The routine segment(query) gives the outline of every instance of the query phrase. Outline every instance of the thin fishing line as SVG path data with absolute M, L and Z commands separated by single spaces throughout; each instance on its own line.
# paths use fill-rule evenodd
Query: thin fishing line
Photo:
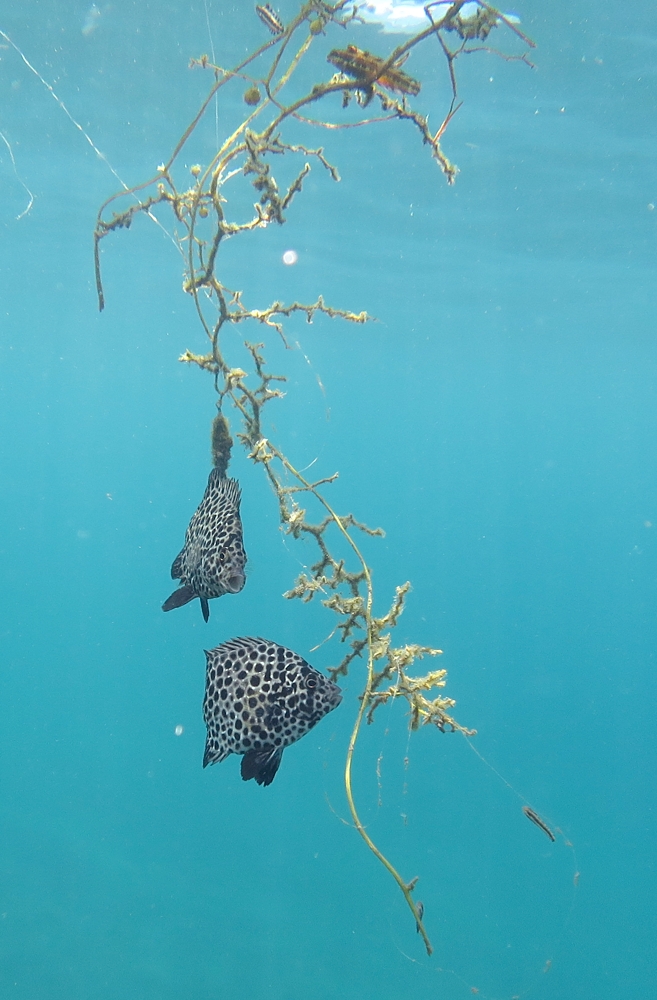
M 0 30 L 0 34 L 12 47 L 17 53 L 28 68 L 39 80 L 48 91 L 72 123 L 82 134 L 99 158 L 103 161 L 114 176 L 126 191 L 129 190 L 128 186 L 109 162 L 104 154 L 100 151 L 91 138 L 81 125 L 72 115 L 64 103 L 57 95 L 52 87 L 29 61 L 20 49 L 4 31 Z
M 580 879 L 580 874 L 575 846 L 559 827 L 555 825 L 553 830 L 560 835 L 566 848 L 570 851 L 574 867 L 570 903 L 559 930 L 554 930 L 555 938 L 545 946 L 546 952 L 554 954 L 559 950 L 574 912 Z M 528 801 L 481 753 L 473 744 L 469 738 L 462 734 L 470 747 L 483 764 L 487 766 L 506 787 L 524 804 L 528 806 Z M 455 978 L 464 988 L 486 1000 L 492 1000 L 483 989 L 471 985 L 456 970 L 437 967 L 435 971 Z M 519 998 L 534 991 L 541 977 L 549 972 L 553 965 L 553 958 L 547 958 L 541 971 L 530 975 L 531 985 L 527 985 L 513 996 Z M 412 964 L 421 965 L 424 964 L 407 954 L 400 945 L 398 938 L 398 931 L 389 916 L 390 930 L 393 942 L 398 952 Z
M 204 6 L 212 60 L 213 64 L 216 65 L 216 58 L 209 16 L 209 11 L 208 0 L 204 0 Z M 216 148 L 219 149 L 219 121 L 218 98 L 218 94 L 215 94 L 214 98 L 215 110 L 215 136 Z
M 554 832 L 558 833 L 563 840 L 565 846 L 570 850 L 574 866 L 573 883 L 574 892 L 570 911 L 568 916 L 566 922 L 570 919 L 570 914 L 574 906 L 574 899 L 575 893 L 578 887 L 581 873 L 579 869 L 577 855 L 575 847 L 570 838 L 566 836 L 561 828 L 549 822 L 552 827 Z M 469 738 L 465 737 L 467 743 L 470 748 L 476 755 L 525 806 L 531 806 L 530 802 L 488 761 L 474 745 Z M 530 807 L 529 812 L 534 812 Z
M 26 208 L 16 217 L 16 221 L 18 221 L 28 214 L 34 202 L 34 196 L 28 187 L 19 175 L 11 146 L 5 135 L 0 130 L 0 137 L 5 144 L 9 153 L 11 160 L 15 176 L 29 197 L 29 202 Z
M 5 32 L 0 29 L 0 36 L 5 39 L 20 57 L 26 66 L 49 92 L 58 105 L 75 127 L 83 136 L 99 158 L 104 162 L 107 167 L 126 192 L 130 190 L 128 186 L 102 152 L 95 144 L 90 136 L 70 112 L 62 100 L 56 93 L 53 88 L 30 62 L 21 50 Z M 150 210 L 145 214 L 155 223 L 177 248 L 184 259 L 184 254 L 179 243 L 174 237 L 160 222 Z M 26 211 L 18 219 L 22 218 L 31 207 L 34 199 L 28 188 L 24 185 L 32 200 Z M 10 148 L 10 153 L 13 163 L 14 159 Z M 134 194 L 135 200 L 139 201 Z
M 408 778 L 408 774 L 410 767 L 410 745 L 412 732 L 409 724 L 407 735 L 407 743 L 403 762 L 405 775 L 404 776 L 404 781 L 402 789 L 402 795 L 405 796 L 408 794 L 408 786 L 409 782 Z
M 465 737 L 469 747 L 476 755 L 499 779 L 525 806 L 531 806 L 529 800 L 516 789 L 480 752 L 469 738 Z

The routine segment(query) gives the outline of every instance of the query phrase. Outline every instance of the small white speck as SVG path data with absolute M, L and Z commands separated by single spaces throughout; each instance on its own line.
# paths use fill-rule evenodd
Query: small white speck
M 295 250 L 291 249 L 284 252 L 282 256 L 282 260 L 285 265 L 290 266 L 296 264 L 298 260 L 298 254 Z
M 184 731 L 184 727 L 181 725 L 177 725 L 174 730 L 174 732 L 176 736 L 180 736 L 182 735 Z
M 654 203 L 648 203 L 648 205 L 647 207 L 649 211 L 653 211 L 655 208 L 655 207 Z

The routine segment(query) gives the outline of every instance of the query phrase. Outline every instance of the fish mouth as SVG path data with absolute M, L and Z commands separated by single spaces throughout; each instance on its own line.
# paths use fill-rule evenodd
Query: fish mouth
M 225 585 L 228 591 L 229 592 L 235 594 L 241 591 L 245 584 L 245 575 L 235 570 L 228 578 Z

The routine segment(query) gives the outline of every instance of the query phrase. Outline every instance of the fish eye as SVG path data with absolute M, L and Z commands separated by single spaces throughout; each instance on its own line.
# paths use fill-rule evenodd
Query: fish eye
M 306 686 L 311 689 L 314 689 L 317 685 L 317 679 L 313 675 L 309 675 L 306 680 Z

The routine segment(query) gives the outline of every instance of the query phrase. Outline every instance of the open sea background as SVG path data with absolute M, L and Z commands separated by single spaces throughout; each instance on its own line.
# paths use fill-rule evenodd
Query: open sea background
M 214 399 L 211 378 L 176 361 L 184 349 L 205 350 L 191 300 L 181 290 L 183 262 L 169 239 L 144 217 L 103 241 L 106 311 L 97 312 L 91 238 L 97 208 L 120 185 L 42 83 L 0 37 L 0 132 L 0 158 L 1 653 L 0 668 L 0 996 L 17 1000 L 307 1000 L 427 997 L 556 1000 L 652 997 L 657 991 L 655 653 L 657 561 L 657 352 L 655 324 L 657 38 L 652 0 L 607 5 L 591 0 L 521 0 L 516 10 L 536 44 L 536 69 L 481 53 L 457 63 L 463 104 L 443 143 L 462 173 L 449 188 L 411 124 L 396 122 L 334 133 L 290 129 L 288 139 L 322 146 L 343 177 L 337 185 L 318 164 L 280 226 L 234 239 L 223 248 L 220 275 L 251 306 L 315 298 L 378 317 L 365 327 L 293 320 L 285 328 L 300 350 L 286 351 L 273 331 L 240 328 L 224 346 L 233 363 L 243 363 L 242 338 L 265 339 L 269 369 L 288 375 L 287 396 L 268 407 L 266 431 L 298 467 L 341 478 L 326 491 L 337 508 L 386 531 L 385 540 L 365 539 L 380 614 L 405 579 L 414 586 L 394 639 L 440 646 L 458 721 L 477 729 L 474 754 L 463 737 L 427 728 L 409 739 L 404 707 L 382 708 L 359 744 L 353 780 L 367 830 L 416 887 L 436 952 L 428 959 L 398 889 L 348 824 L 341 774 L 365 669 L 355 663 L 340 707 L 286 754 L 270 789 L 241 782 L 237 759 L 202 770 L 204 649 L 237 635 L 262 634 L 294 648 L 322 670 L 339 661 L 335 641 L 310 652 L 334 626 L 328 611 L 280 597 L 314 556 L 311 545 L 281 536 L 276 502 L 262 473 L 236 445 L 230 471 L 241 481 L 248 579 L 243 593 L 213 602 L 207 626 L 196 603 L 164 616 L 159 607 L 172 588 L 168 570 L 206 483 Z M 250 3 L 115 0 L 94 10 L 70 0 L 4 0 L 0 24 L 129 185 L 148 179 L 169 155 L 212 80 L 188 61 L 214 48 L 218 63 L 230 67 L 267 36 Z M 416 105 L 436 126 L 450 101 L 445 62 L 428 43 L 413 54 L 406 68 L 424 84 Z M 191 165 L 210 161 L 216 136 L 243 112 L 241 83 L 203 121 L 181 160 L 180 183 Z M 327 48 L 350 41 L 382 54 L 402 40 L 369 24 L 320 38 L 303 80 L 327 78 Z M 554 845 L 521 814 L 524 800 L 562 832 Z M 246 211 L 254 196 L 236 181 L 232 211 Z M 288 181 L 302 161 L 274 165 Z M 279 0 L 285 21 L 297 10 L 294 0 Z M 281 263 L 288 248 L 300 255 L 293 268 Z

